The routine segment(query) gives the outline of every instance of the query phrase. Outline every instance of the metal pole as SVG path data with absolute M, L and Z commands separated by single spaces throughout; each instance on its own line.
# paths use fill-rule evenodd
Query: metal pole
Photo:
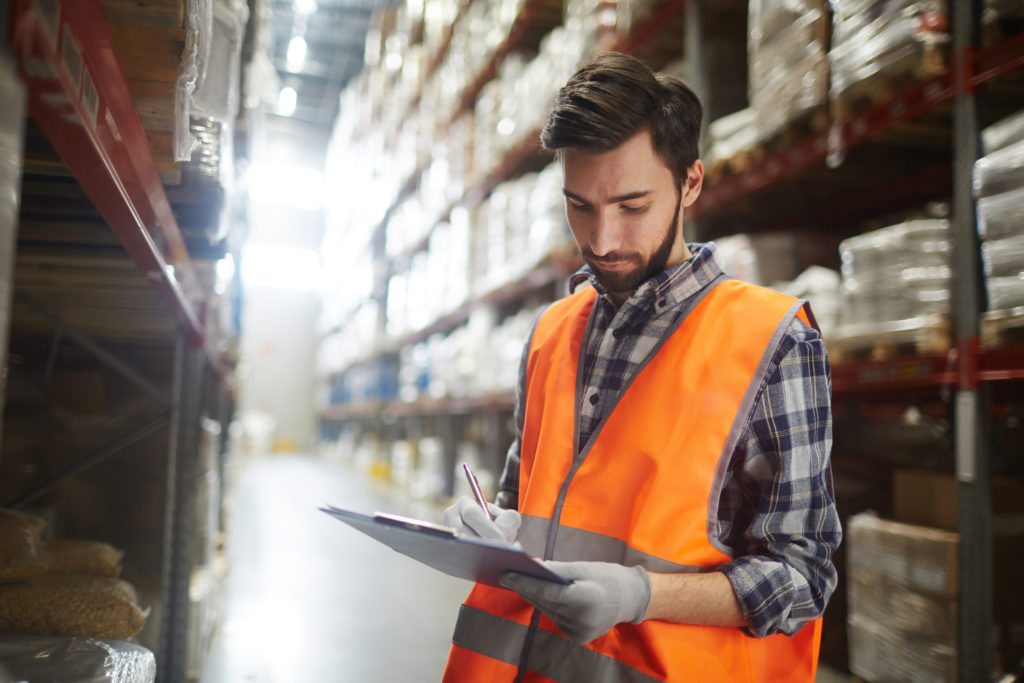
M 198 449 L 205 357 L 202 349 L 190 347 L 186 341 L 184 332 L 179 329 L 175 350 L 175 362 L 171 434 L 169 442 L 162 581 L 162 613 L 158 659 L 158 682 L 163 683 L 178 683 L 187 680 L 188 654 L 187 648 L 190 599 L 189 588 L 194 560 L 196 460 Z
M 990 681 L 992 673 L 992 549 L 989 486 L 989 454 L 983 426 L 988 413 L 984 393 L 980 392 L 975 367 L 982 296 L 980 253 L 976 227 L 976 206 L 972 190 L 973 166 L 979 155 L 980 141 L 977 102 L 969 80 L 970 68 L 969 60 L 978 41 L 981 11 L 979 0 L 953 2 L 953 37 L 956 95 L 954 104 L 953 263 L 953 320 L 957 339 L 959 380 L 955 406 L 957 475 L 959 483 L 959 528 L 960 534 L 959 583 L 958 681 Z
M 2 419 L 7 373 L 7 351 L 11 310 L 11 298 L 14 281 L 14 266 L 19 209 L 26 111 L 26 95 L 24 86 L 17 74 L 15 61 L 5 39 L 0 44 L 0 101 L 3 105 L 0 109 L 0 435 L 2 435 Z M 11 2 L 5 0 L 0 3 L 0 35 L 6 36 L 11 8 Z

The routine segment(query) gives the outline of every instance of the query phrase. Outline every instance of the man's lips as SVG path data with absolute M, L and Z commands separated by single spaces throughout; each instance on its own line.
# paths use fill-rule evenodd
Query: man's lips
M 602 261 L 604 260 L 593 260 L 592 263 L 595 267 L 605 271 L 617 271 L 626 269 L 630 267 L 630 261 L 626 260 Z

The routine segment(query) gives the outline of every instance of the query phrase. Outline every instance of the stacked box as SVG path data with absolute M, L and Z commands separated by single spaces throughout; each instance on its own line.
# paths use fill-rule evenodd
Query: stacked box
M 974 187 L 978 202 L 978 228 L 984 262 L 989 309 L 994 311 L 1024 306 L 1024 112 L 1021 112 L 983 130 L 982 138 L 986 155 L 976 162 L 974 170 Z
M 876 101 L 895 89 L 902 87 L 904 81 L 920 79 L 943 72 L 947 61 L 945 54 L 949 41 L 947 8 L 945 0 L 833 0 L 833 34 L 829 57 L 831 73 L 831 96 L 841 118 L 845 112 L 859 108 L 861 100 Z
M 749 7 L 748 59 L 749 65 L 748 97 L 755 117 L 758 139 L 773 137 L 790 122 L 820 110 L 827 104 L 829 82 L 827 42 L 828 20 L 821 0 L 751 0 Z
M 840 244 L 843 282 L 841 288 L 841 321 L 840 336 L 854 333 L 866 326 L 917 319 L 932 314 L 948 314 L 951 300 L 950 234 L 949 223 L 943 219 L 909 221 L 849 238 Z
M 956 658 L 958 573 L 958 537 L 955 533 L 879 519 L 873 512 L 852 515 L 847 524 L 848 580 L 848 629 L 851 672 L 868 681 L 893 680 L 916 682 L 955 681 L 957 673 Z

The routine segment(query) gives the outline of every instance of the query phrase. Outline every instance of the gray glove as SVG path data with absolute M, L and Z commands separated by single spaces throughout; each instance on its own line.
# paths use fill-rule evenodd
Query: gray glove
M 500 508 L 488 502 L 488 508 L 495 519 L 489 520 L 473 496 L 462 496 L 443 513 L 443 524 L 465 535 L 478 536 L 486 539 L 503 541 L 510 544 L 514 542 L 521 522 L 520 512 Z
M 512 572 L 505 572 L 500 579 L 502 586 L 517 592 L 527 601 L 549 616 L 564 635 L 580 644 L 589 642 L 608 632 L 615 625 L 622 622 L 640 623 L 646 614 L 651 598 L 651 583 L 646 571 L 640 566 L 627 567 L 619 564 L 602 562 L 561 562 L 552 561 L 543 563 L 557 574 L 573 581 L 568 586 Z

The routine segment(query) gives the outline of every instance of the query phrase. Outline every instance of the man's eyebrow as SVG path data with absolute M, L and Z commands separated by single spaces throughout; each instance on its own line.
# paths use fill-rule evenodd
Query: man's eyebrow
M 608 200 L 608 204 L 613 204 L 628 201 L 645 197 L 651 194 L 651 190 L 640 190 L 613 197 Z M 563 188 L 563 194 L 568 198 L 581 203 L 589 204 L 590 202 L 570 191 Z

